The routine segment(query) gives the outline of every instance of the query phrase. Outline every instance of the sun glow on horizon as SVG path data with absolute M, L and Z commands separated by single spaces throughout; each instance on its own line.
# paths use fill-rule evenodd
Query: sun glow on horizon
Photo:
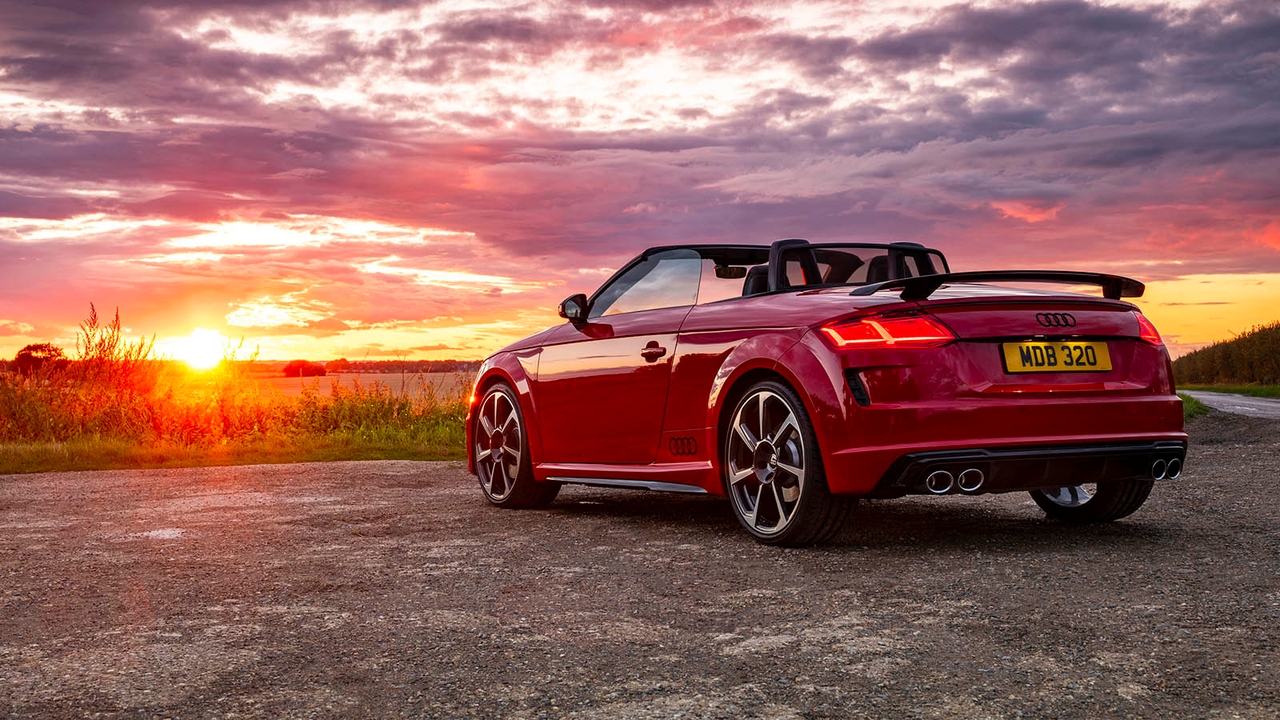
M 173 338 L 164 343 L 162 350 L 172 354 L 174 359 L 183 361 L 194 370 L 209 370 L 218 365 L 227 354 L 229 340 L 218 331 L 196 327 L 189 336 Z

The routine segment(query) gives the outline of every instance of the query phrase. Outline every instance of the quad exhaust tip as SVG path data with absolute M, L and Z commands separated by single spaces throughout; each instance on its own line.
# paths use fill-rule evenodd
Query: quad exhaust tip
M 946 470 L 938 470 L 929 474 L 925 481 L 926 489 L 933 494 L 942 495 L 947 494 L 957 489 L 965 493 L 975 493 L 981 488 L 985 480 L 984 472 L 976 468 L 970 468 L 961 472 L 957 476 Z
M 927 476 L 925 483 L 927 489 L 932 493 L 940 495 L 946 494 L 952 490 L 954 483 L 954 477 L 950 472 L 943 470 L 939 470 L 933 472 Z
M 976 468 L 970 468 L 961 472 L 957 479 L 957 485 L 962 492 L 969 493 L 973 493 L 979 490 L 982 486 L 985 480 L 985 476 L 983 472 Z
M 1181 475 L 1182 467 L 1181 461 L 1177 458 L 1172 458 L 1167 464 L 1165 477 L 1169 479 L 1176 479 Z
M 1168 463 L 1163 459 L 1157 459 L 1153 464 L 1151 470 L 1151 475 L 1154 480 L 1160 480 L 1166 477 Z

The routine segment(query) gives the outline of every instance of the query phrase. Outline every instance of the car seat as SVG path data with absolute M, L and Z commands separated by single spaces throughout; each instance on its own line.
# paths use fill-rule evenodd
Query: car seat
M 888 272 L 888 257 L 885 255 L 879 255 L 872 258 L 868 264 L 865 283 L 870 284 L 889 281 Z
M 768 291 L 768 265 L 759 265 L 750 268 L 743 283 L 742 296 L 747 296 L 764 293 Z

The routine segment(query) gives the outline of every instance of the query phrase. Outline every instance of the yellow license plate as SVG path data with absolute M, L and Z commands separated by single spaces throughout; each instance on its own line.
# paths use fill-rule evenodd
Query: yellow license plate
M 1112 369 L 1107 343 L 1103 342 L 1021 342 L 1017 343 L 1001 343 L 1007 373 L 1048 372 L 1104 372 Z

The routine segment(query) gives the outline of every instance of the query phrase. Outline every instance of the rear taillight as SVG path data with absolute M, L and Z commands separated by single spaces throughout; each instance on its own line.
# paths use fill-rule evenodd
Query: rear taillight
M 1153 345 L 1159 346 L 1163 344 L 1161 337 L 1153 324 L 1138 311 L 1134 311 L 1139 327 L 1139 337 L 1140 339 Z
M 905 316 L 890 318 L 868 318 L 855 321 L 822 327 L 821 332 L 839 348 L 901 347 L 935 347 L 952 341 L 956 338 L 946 327 L 924 316 Z

